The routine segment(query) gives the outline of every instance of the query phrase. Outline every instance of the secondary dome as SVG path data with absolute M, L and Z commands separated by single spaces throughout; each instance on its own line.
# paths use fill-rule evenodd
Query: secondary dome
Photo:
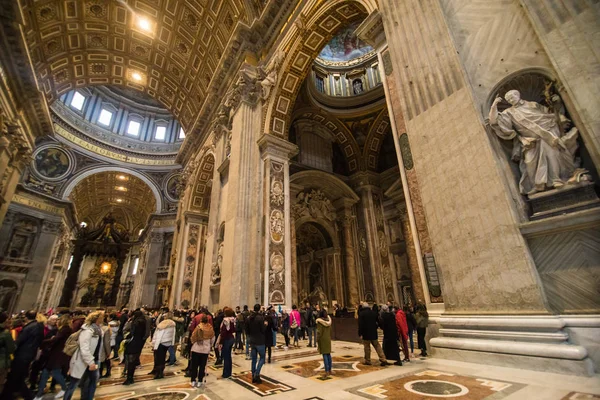
M 317 60 L 325 64 L 332 63 L 350 63 L 355 60 L 360 58 L 373 51 L 373 48 L 361 40 L 355 35 L 355 31 L 361 22 L 357 21 L 341 29 L 325 46 L 319 54 Z

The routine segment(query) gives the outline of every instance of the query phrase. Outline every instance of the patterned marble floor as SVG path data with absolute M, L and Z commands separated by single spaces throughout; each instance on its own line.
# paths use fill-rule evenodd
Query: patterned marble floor
M 567 400 L 600 399 L 600 374 L 590 378 L 577 377 L 445 360 L 433 358 L 421 359 L 417 358 L 401 366 L 380 367 L 378 363 L 368 366 L 361 364 L 362 345 L 344 342 L 333 342 L 333 377 L 323 380 L 322 359 L 314 348 L 307 348 L 306 341 L 301 343 L 301 347 L 285 350 L 280 346 L 274 350 L 271 364 L 265 364 L 262 373 L 263 384 L 252 384 L 250 372 L 250 361 L 245 360 L 244 354 L 234 355 L 233 378 L 220 380 L 221 368 L 214 366 L 214 359 L 209 360 L 207 384 L 203 389 L 192 388 L 181 371 L 188 361 L 181 358 L 179 366 L 167 367 L 164 380 L 153 380 L 148 373 L 152 368 L 152 357 L 150 349 L 146 348 L 142 357 L 142 366 L 136 371 L 135 384 L 130 386 L 121 385 L 124 379 L 120 377 L 123 368 L 117 365 L 113 366 L 112 378 L 102 380 L 96 394 L 96 400 L 193 400 L 272 399 L 331 400 L 399 399 L 412 400 L 448 398 L 462 400 L 484 399 L 489 400 L 513 400 L 530 399 Z M 74 398 L 79 400 L 79 390 Z M 54 398 L 48 394 L 46 400 Z

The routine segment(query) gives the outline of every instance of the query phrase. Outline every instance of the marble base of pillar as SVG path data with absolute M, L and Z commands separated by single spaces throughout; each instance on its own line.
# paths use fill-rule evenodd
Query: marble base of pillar
M 439 328 L 437 337 L 431 338 L 429 342 L 432 354 L 436 357 L 479 363 L 576 375 L 590 376 L 594 374 L 594 366 L 586 347 L 569 343 L 569 335 L 564 329 L 567 323 L 558 316 L 521 316 L 507 315 L 505 316 L 443 316 L 434 319 Z

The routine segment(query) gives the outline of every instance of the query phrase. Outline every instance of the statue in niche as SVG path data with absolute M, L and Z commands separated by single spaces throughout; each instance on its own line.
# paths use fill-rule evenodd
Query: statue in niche
M 216 285 L 220 284 L 221 276 L 221 269 L 223 254 L 222 256 L 223 248 L 223 243 L 220 243 L 218 250 L 217 258 L 216 262 L 212 264 L 211 271 L 211 285 Z
M 492 127 L 497 135 L 502 139 L 514 141 L 512 156 L 513 161 L 519 162 L 521 176 L 519 184 L 520 192 L 525 195 L 529 195 L 548 190 L 561 188 L 568 184 L 591 180 L 587 170 L 579 167 L 579 163 L 575 158 L 575 152 L 578 146 L 577 141 L 578 131 L 565 116 L 538 103 L 522 100 L 518 90 L 510 90 L 505 94 L 505 98 L 512 106 L 501 112 L 498 111 L 498 104 L 503 100 L 500 96 L 494 100 L 489 113 L 489 119 Z M 555 110 L 560 109 L 560 99 L 558 95 L 552 95 L 550 100 Z M 563 132 L 563 127 L 570 130 Z
M 353 91 L 355 95 L 357 95 L 363 92 L 363 85 L 361 80 L 359 79 L 355 79 L 353 82 Z

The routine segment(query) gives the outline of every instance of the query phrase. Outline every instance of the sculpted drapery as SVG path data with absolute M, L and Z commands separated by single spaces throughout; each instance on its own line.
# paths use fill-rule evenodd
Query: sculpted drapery
M 491 125 L 497 135 L 502 139 L 514 141 L 512 159 L 519 162 L 521 176 L 519 184 L 521 194 L 528 195 L 554 188 L 560 188 L 566 184 L 582 179 L 587 180 L 586 170 L 579 169 L 574 156 L 577 146 L 578 129 L 574 127 L 562 134 L 557 116 L 546 107 L 538 103 L 522 100 L 518 91 L 512 90 L 506 93 L 505 98 L 512 106 L 501 112 L 497 111 L 497 104 L 503 100 L 498 96 L 492 105 L 489 116 Z M 570 123 L 564 116 L 560 115 L 561 122 Z

